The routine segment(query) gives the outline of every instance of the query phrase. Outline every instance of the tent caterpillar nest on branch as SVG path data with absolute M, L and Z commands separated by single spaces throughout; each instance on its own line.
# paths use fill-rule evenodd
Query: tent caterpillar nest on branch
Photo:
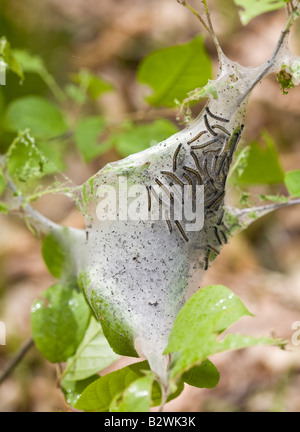
M 278 73 L 284 67 L 299 84 L 299 59 L 289 51 L 287 38 L 290 28 L 297 15 L 295 10 L 290 15 L 270 59 L 261 65 L 253 68 L 246 68 L 232 61 L 225 56 L 214 33 L 208 12 L 205 27 L 213 38 L 219 57 L 219 73 L 217 78 L 208 84 L 215 92 L 207 91 L 208 102 L 196 119 L 184 129 L 160 143 L 127 158 L 107 165 L 84 184 L 81 188 L 88 228 L 87 232 L 69 230 L 68 244 L 72 246 L 76 271 L 86 296 L 94 311 L 112 348 L 119 354 L 146 358 L 163 387 L 167 387 L 170 356 L 163 354 L 168 342 L 168 338 L 178 312 L 193 293 L 199 289 L 202 276 L 209 266 L 210 260 L 216 257 L 232 232 L 232 219 L 239 227 L 245 219 L 245 213 L 225 206 L 227 176 L 244 128 L 243 122 L 249 96 L 252 90 L 261 79 L 271 73 Z M 115 220 L 101 220 L 97 211 L 100 189 L 112 187 L 119 196 L 122 192 L 121 178 L 125 178 L 133 186 L 142 186 L 144 190 L 146 214 L 156 209 L 164 216 L 158 220 L 144 219 L 132 220 L 122 216 Z M 187 229 L 190 221 L 177 218 L 173 211 L 177 205 L 183 206 L 188 202 L 195 207 L 200 196 L 204 209 L 203 228 L 195 231 Z M 27 215 L 42 225 L 47 223 L 37 218 L 35 213 L 28 208 Z M 204 188 L 203 195 L 197 195 L 196 185 Z M 58 231 L 54 224 L 48 224 L 50 231 Z M 197 92 L 189 98 L 197 98 Z
M 210 260 L 218 255 L 222 246 L 228 242 L 230 230 L 226 223 L 227 208 L 224 204 L 226 193 L 226 181 L 234 154 L 244 129 L 243 121 L 250 92 L 264 76 L 281 70 L 282 66 L 289 67 L 298 59 L 288 50 L 287 38 L 291 22 L 287 22 L 273 54 L 269 60 L 258 67 L 246 68 L 228 59 L 223 53 L 208 18 L 208 29 L 215 43 L 218 52 L 220 68 L 218 77 L 209 84 L 215 87 L 216 98 L 207 93 L 208 101 L 204 109 L 189 126 L 162 142 L 140 153 L 134 154 L 125 159 L 108 165 L 92 178 L 94 191 L 103 184 L 116 186 L 119 175 L 129 175 L 130 183 L 144 185 L 148 212 L 156 205 L 165 218 L 154 222 L 145 220 L 108 222 L 99 221 L 96 216 L 97 198 L 96 194 L 89 200 L 88 215 L 92 220 L 92 228 L 89 234 L 89 248 L 80 252 L 78 260 L 80 271 L 89 275 L 85 279 L 84 290 L 100 322 L 106 322 L 110 329 L 103 327 L 113 348 L 120 354 L 146 357 L 161 383 L 167 386 L 169 357 L 163 355 L 170 330 L 179 311 L 191 294 L 197 290 L 203 274 L 209 267 Z M 197 197 L 194 190 L 196 186 L 204 186 L 204 224 L 202 230 L 190 232 L 186 228 L 188 221 L 180 220 L 172 215 L 172 209 L 178 201 L 183 205 L 187 199 L 195 206 Z M 113 276 L 118 268 L 127 270 L 119 274 L 117 279 Z M 181 194 L 182 188 L 188 188 L 187 194 Z M 139 260 L 132 259 L 138 254 Z M 168 200 L 169 207 L 164 206 Z

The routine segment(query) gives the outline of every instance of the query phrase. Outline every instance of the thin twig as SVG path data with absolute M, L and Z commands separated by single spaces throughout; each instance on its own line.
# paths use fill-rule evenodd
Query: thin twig
M 293 199 L 285 203 L 277 203 L 261 206 L 256 207 L 242 210 L 243 212 L 248 213 L 246 212 L 251 213 L 253 210 L 258 212 L 271 211 L 275 210 L 279 208 L 286 207 L 292 205 L 300 204 L 300 198 L 295 198 L 297 199 Z
M 242 99 L 244 99 L 246 95 L 250 93 L 255 86 L 267 73 L 272 67 L 274 63 L 279 51 L 282 46 L 284 41 L 289 33 L 292 26 L 295 20 L 298 16 L 297 8 L 298 9 L 300 4 L 300 0 L 298 0 L 293 12 L 289 15 L 285 25 L 282 31 L 281 30 L 281 34 L 274 51 L 271 57 L 268 61 L 266 66 L 247 90 L 246 94 L 242 94 Z
M 285 203 L 277 203 L 249 208 L 243 209 L 235 209 L 235 215 L 238 219 L 240 223 L 244 224 L 249 225 L 256 220 L 258 219 L 256 218 L 251 217 L 251 215 L 256 214 L 260 216 L 258 217 L 261 217 L 268 213 L 272 211 L 274 211 L 280 208 L 288 207 L 288 206 L 300 204 L 300 198 L 296 198 L 289 201 Z
M 161 385 L 162 395 L 161 402 L 159 407 L 158 412 L 163 412 L 164 410 L 165 405 L 170 392 L 169 389 L 169 387 L 165 387 L 164 385 Z
M 219 44 L 219 43 L 214 30 L 210 16 L 210 12 L 208 7 L 207 2 L 206 0 L 202 0 L 203 5 L 204 3 L 205 11 L 208 23 L 208 26 L 210 30 L 210 33 L 213 39 L 218 46 Z
M 297 9 L 298 5 L 296 6 L 294 6 L 294 0 L 289 0 L 288 3 L 290 6 L 290 11 L 293 12 Z
M 30 338 L 21 348 L 17 354 L 15 356 L 9 363 L 0 376 L 0 385 L 4 382 L 13 371 L 16 367 L 21 361 L 29 350 L 34 346 L 34 342 L 32 338 Z
M 203 19 L 199 13 L 198 11 L 197 11 L 190 5 L 185 1 L 183 0 L 177 0 L 178 3 L 182 5 L 187 7 L 198 19 L 207 31 L 211 36 L 213 39 L 213 35 L 210 28 L 207 24 Z
M 146 120 L 152 120 L 157 118 L 161 116 L 174 116 L 174 112 L 178 109 L 175 107 L 174 108 L 142 109 L 134 112 L 130 112 L 124 113 L 118 118 L 114 118 L 108 119 L 108 123 L 107 129 L 109 133 L 111 127 L 112 130 L 126 119 L 129 119 L 135 122 L 143 122 Z
M 209 34 L 213 40 L 214 43 L 218 54 L 220 64 L 220 68 L 222 63 L 222 59 L 224 56 L 224 54 L 220 45 L 218 39 L 216 35 L 211 21 L 210 14 L 207 4 L 207 0 L 202 0 L 203 5 L 204 5 L 206 17 L 208 22 L 208 25 L 201 16 L 199 12 L 196 10 L 184 0 L 176 0 L 182 5 L 187 7 L 198 19 Z

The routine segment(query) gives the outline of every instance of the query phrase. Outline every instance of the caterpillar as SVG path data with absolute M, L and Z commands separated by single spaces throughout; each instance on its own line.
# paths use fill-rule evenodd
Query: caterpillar
M 165 213 L 165 218 L 169 231 L 170 234 L 172 234 L 172 225 L 170 219 L 169 221 L 169 217 L 167 211 Z
M 208 244 L 208 246 L 210 250 L 211 252 L 211 250 L 215 252 L 216 255 L 220 255 L 218 254 L 220 253 L 218 249 L 217 249 L 213 246 L 210 244 Z
M 200 174 L 195 170 L 189 167 L 185 166 L 183 166 L 183 168 L 184 170 L 189 172 L 190 173 L 194 174 L 197 178 L 198 182 L 199 185 L 203 184 L 202 181 Z
M 226 160 L 226 155 L 222 155 L 224 156 L 219 157 L 219 165 L 217 170 L 216 171 L 216 176 L 218 177 L 220 174 L 223 168 L 224 164 Z
M 212 158 L 211 167 L 211 175 L 214 175 L 216 165 L 218 158 L 218 156 L 216 155 Z
M 200 132 L 194 137 L 190 140 L 188 141 L 187 142 L 188 145 L 200 138 L 202 135 L 206 133 L 206 131 L 202 131 Z
M 214 131 L 210 125 L 206 114 L 204 114 L 204 122 L 207 129 L 213 136 L 217 136 L 218 134 L 215 132 Z
M 206 111 L 213 119 L 227 123 L 231 122 L 230 121 L 229 119 L 225 119 L 214 114 L 210 111 L 209 107 L 206 107 L 205 109 Z
M 191 187 L 193 184 L 192 179 L 185 173 L 183 173 L 183 177 L 185 177 L 185 178 L 188 182 Z
M 205 156 L 204 163 L 204 171 L 208 179 L 209 177 L 210 179 L 210 175 L 209 175 L 207 166 L 208 162 L 208 158 L 206 157 Z
M 160 187 L 161 187 L 168 196 L 170 200 L 171 203 L 174 202 L 174 198 L 173 196 L 168 189 L 160 180 L 156 178 L 155 181 L 158 185 Z
M 219 245 L 221 246 L 222 244 L 222 242 L 219 236 L 218 230 L 216 226 L 214 226 L 214 230 L 215 236 L 217 240 Z
M 224 156 L 224 154 L 226 154 L 229 143 L 229 139 L 227 139 L 229 138 L 225 139 L 222 147 L 219 153 L 219 156 Z
M 173 171 L 175 172 L 177 168 L 177 158 L 179 153 L 182 146 L 182 144 L 179 144 L 173 156 Z
M 223 238 L 225 244 L 227 244 L 228 240 L 227 241 L 227 237 L 223 230 L 220 230 L 220 232 Z
M 160 208 L 163 204 L 163 202 L 161 198 L 161 197 L 158 196 L 154 188 L 150 186 L 149 187 L 153 195 L 159 204 Z
M 218 218 L 217 223 L 218 226 L 221 225 L 224 217 L 225 211 L 223 208 Z
M 230 150 L 229 151 L 229 160 L 231 160 L 234 152 L 237 146 L 244 128 L 244 125 L 242 124 L 238 126 L 233 133 L 228 146 Z
M 146 186 L 147 193 L 148 205 L 148 212 L 152 211 L 151 210 L 151 194 L 150 187 L 148 186 Z
M 211 127 L 214 131 L 216 129 L 220 129 L 222 131 L 226 134 L 230 136 L 231 135 L 229 131 L 224 127 L 220 125 L 214 125 Z
M 189 185 L 188 192 L 188 197 L 190 198 L 192 196 L 193 188 L 193 183 L 191 178 L 185 173 L 183 173 L 183 177 L 187 180 Z
M 209 145 L 213 144 L 218 141 L 218 138 L 213 138 L 215 139 L 212 139 L 204 143 L 205 144 L 191 146 L 192 151 L 193 150 L 196 150 L 201 149 Z
M 209 201 L 209 203 L 206 203 L 206 208 L 210 209 L 215 206 L 218 205 L 223 198 L 225 194 L 225 191 L 223 190 L 218 194 L 215 197 Z
M 181 224 L 178 220 L 175 220 L 174 222 L 183 238 L 186 242 L 189 242 L 189 239 L 186 234 Z
M 161 174 L 171 177 L 174 181 L 182 187 L 184 186 L 184 184 L 174 173 L 167 171 L 161 171 Z
M 215 152 L 219 152 L 220 149 L 218 148 L 214 149 L 209 149 L 204 151 L 203 154 L 214 153 Z
M 208 249 L 205 255 L 204 260 L 204 268 L 205 272 L 207 269 L 208 271 L 209 263 L 210 249 L 208 247 Z
M 194 161 L 196 167 L 201 177 L 202 175 L 203 177 L 203 171 L 200 165 L 199 160 L 195 152 L 192 150 L 190 153 L 190 154 L 192 157 Z M 201 180 L 202 182 L 202 177 Z

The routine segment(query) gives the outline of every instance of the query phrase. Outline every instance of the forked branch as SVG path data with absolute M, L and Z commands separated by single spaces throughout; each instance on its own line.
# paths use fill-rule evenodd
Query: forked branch
M 15 196 L 18 202 L 19 206 L 16 210 L 11 211 L 11 213 L 15 213 L 25 220 L 26 223 L 31 232 L 34 230 L 36 235 L 36 232 L 43 235 L 47 235 L 51 231 L 55 231 L 62 228 L 60 226 L 50 220 L 34 209 L 28 204 L 24 202 L 24 198 L 19 195 L 16 187 L 11 180 L 8 180 L 8 187 Z
M 193 8 L 190 4 L 183 0 L 177 0 L 177 2 L 184 6 L 186 6 L 197 18 L 212 38 L 219 56 L 220 61 L 221 60 L 223 53 L 217 37 L 216 35 L 211 21 L 210 14 L 207 4 L 207 0 L 202 0 L 203 5 L 204 3 L 206 17 L 207 19 L 207 24 L 201 16 L 199 12 Z
M 287 4 L 292 8 L 292 11 L 288 13 L 288 17 L 285 25 L 282 31 L 274 51 L 271 57 L 267 62 L 266 65 L 256 79 L 249 88 L 247 92 L 249 94 L 258 82 L 264 77 L 265 77 L 275 64 L 276 59 L 281 49 L 284 45 L 284 43 L 290 32 L 291 28 L 295 21 L 299 16 L 299 10 L 300 0 L 297 0 L 295 7 L 292 1 Z M 286 10 L 289 11 L 291 9 Z

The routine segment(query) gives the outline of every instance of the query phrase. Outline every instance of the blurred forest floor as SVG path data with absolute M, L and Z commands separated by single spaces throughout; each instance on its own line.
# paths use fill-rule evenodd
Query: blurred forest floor
M 167 405 L 166 411 L 300 411 L 300 347 L 292 344 L 292 323 L 300 319 L 300 209 L 296 207 L 276 211 L 255 223 L 246 231 L 230 241 L 207 274 L 202 286 L 215 283 L 226 285 L 238 294 L 255 317 L 244 317 L 231 329 L 257 336 L 275 335 L 289 342 L 285 351 L 272 347 L 259 347 L 216 355 L 212 360 L 220 371 L 221 381 L 215 390 L 202 390 L 187 386 L 181 396 Z M 101 98 L 101 109 L 109 118 L 122 119 L 129 114 L 145 110 L 144 89 L 136 84 L 135 73 L 137 65 L 146 54 L 157 48 L 185 42 L 202 30 L 193 15 L 174 0 L 109 0 L 43 0 L 4 0 L 1 5 L 1 33 L 6 35 L 14 47 L 26 48 L 42 57 L 60 83 L 67 75 L 84 67 L 114 83 L 117 90 Z M 7 346 L 0 346 L 0 371 L 30 337 L 30 308 L 33 301 L 55 281 L 49 274 L 42 260 L 40 242 L 31 235 L 21 221 L 12 217 L 0 216 L 0 318 L 7 326 Z M 258 138 L 262 129 L 266 129 L 275 141 L 284 170 L 300 169 L 300 87 L 290 90 L 288 96 L 283 96 L 275 79 L 267 79 L 254 90 L 247 114 L 244 140 L 249 142 Z M 212 19 L 225 52 L 231 58 L 246 66 L 255 66 L 268 58 L 278 39 L 285 17 L 283 11 L 266 14 L 253 20 L 247 27 L 242 28 L 231 1 L 212 1 Z M 0 387 L 0 411 L 27 411 L 31 412 L 67 410 L 62 394 L 56 385 L 56 367 L 44 360 L 34 346 L 12 374 Z M 37 202 L 37 208 L 50 218 L 65 225 L 83 227 L 83 219 L 71 203 L 60 197 L 48 197 Z M 90 164 L 85 166 L 75 150 L 68 155 L 68 175 L 76 184 L 80 184 L 108 162 L 120 159 L 116 151 L 109 151 Z M 300 26 L 299 22 L 292 36 L 292 46 L 296 54 L 300 54 Z M 207 40 L 207 49 L 216 64 L 215 53 L 211 41 Z M 122 358 L 113 367 L 127 364 L 131 359 Z M 166 114 L 175 122 L 176 109 Z M 190 2 L 196 7 L 200 6 L 199 0 Z

